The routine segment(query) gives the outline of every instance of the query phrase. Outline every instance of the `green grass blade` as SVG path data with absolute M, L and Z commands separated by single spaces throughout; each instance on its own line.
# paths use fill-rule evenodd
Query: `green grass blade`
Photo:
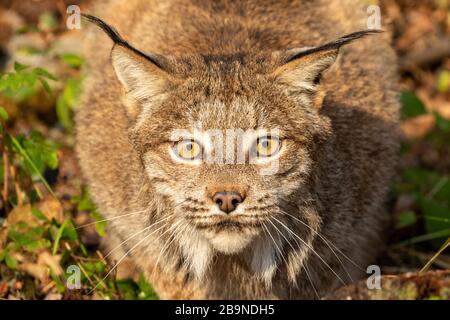
M 65 228 L 69 222 L 69 221 L 67 218 L 62 224 L 60 228 L 59 228 L 57 233 L 53 244 L 52 255 L 56 255 L 57 250 L 59 246 L 59 243 Z
M 407 240 L 399 242 L 392 247 L 396 248 L 419 243 L 424 242 L 431 240 L 436 239 L 443 237 L 450 236 L 450 229 L 443 229 L 445 230 L 441 230 L 427 234 L 411 238 Z
M 447 239 L 447 240 L 437 253 L 431 258 L 419 272 L 422 273 L 422 272 L 426 272 L 429 268 L 434 262 L 442 253 L 444 251 L 450 246 L 450 238 Z
M 38 176 L 41 181 L 55 199 L 57 199 L 56 194 L 55 194 L 46 180 L 39 171 L 34 163 L 29 156 L 25 149 L 23 149 L 19 142 L 18 142 L 16 138 L 11 135 L 9 135 L 10 138 L 14 145 L 19 151 L 20 153 L 24 158 L 31 166 Z

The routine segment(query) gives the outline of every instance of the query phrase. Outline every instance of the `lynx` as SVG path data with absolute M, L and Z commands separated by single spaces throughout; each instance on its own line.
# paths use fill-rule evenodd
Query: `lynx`
M 109 257 L 121 274 L 144 274 L 162 299 L 319 299 L 340 286 L 361 279 L 383 245 L 383 236 L 390 220 L 384 202 L 394 170 L 398 148 L 397 120 L 398 116 L 395 55 L 390 46 L 389 33 L 367 30 L 366 2 L 355 0 L 277 1 L 137 0 L 103 1 L 84 17 L 92 23 L 85 23 L 88 66 L 81 106 L 77 114 L 77 151 L 81 168 L 93 199 L 108 222 L 108 229 L 104 244 Z

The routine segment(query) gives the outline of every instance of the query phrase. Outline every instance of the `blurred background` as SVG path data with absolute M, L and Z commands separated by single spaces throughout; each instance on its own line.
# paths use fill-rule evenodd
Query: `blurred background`
M 158 299 L 151 287 L 143 278 L 127 279 L 116 273 L 102 281 L 110 269 L 99 247 L 99 241 L 105 234 L 106 223 L 90 200 L 88 192 L 83 187 L 73 150 L 73 117 L 83 80 L 83 56 L 77 31 L 68 31 L 65 23 L 67 5 L 78 4 L 82 11 L 89 8 L 90 0 L 0 0 L 0 284 L 0 299 Z M 392 31 L 392 44 L 398 53 L 401 84 L 401 120 L 402 140 L 401 161 L 387 204 L 393 217 L 388 244 L 378 262 L 384 275 L 396 280 L 399 286 L 409 285 L 412 278 L 417 288 L 407 291 L 406 299 L 450 299 L 450 249 L 446 250 L 450 243 L 450 0 L 381 0 L 366 2 L 381 6 L 383 28 Z M 67 290 L 66 282 L 76 285 L 79 270 L 80 290 Z M 337 298 L 353 295 L 352 286 Z M 75 272 L 66 272 L 70 264 L 79 267 Z M 381 298 L 400 298 L 394 295 Z

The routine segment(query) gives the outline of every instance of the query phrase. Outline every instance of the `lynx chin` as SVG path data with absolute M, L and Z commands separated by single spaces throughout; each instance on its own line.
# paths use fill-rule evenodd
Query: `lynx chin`
M 384 201 L 394 169 L 398 150 L 396 58 L 390 46 L 390 33 L 366 29 L 366 1 L 352 0 L 209 1 L 205 0 L 112 0 L 100 1 L 84 19 L 87 68 L 82 104 L 77 113 L 77 151 L 84 178 L 100 211 L 109 222 L 107 235 L 103 242 L 106 252 L 112 250 L 111 261 L 118 263 L 119 278 L 143 273 L 162 299 L 313 299 L 322 297 L 338 287 L 364 277 L 367 266 L 372 264 L 383 243 L 383 236 L 389 220 Z

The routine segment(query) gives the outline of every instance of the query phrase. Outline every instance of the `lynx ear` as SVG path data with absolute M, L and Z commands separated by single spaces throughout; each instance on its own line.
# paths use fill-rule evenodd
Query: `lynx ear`
M 317 93 L 316 97 L 316 101 L 313 101 L 314 105 L 320 108 L 324 94 L 320 94 L 319 85 L 322 73 L 333 64 L 338 56 L 339 50 L 342 46 L 367 35 L 382 32 L 379 30 L 369 30 L 353 33 L 345 36 L 337 40 L 318 47 L 309 48 L 293 49 L 285 51 L 282 55 L 281 64 L 271 75 L 277 80 L 288 85 L 289 89 L 288 91 L 292 93 Z
M 121 37 L 116 30 L 97 17 L 83 14 L 84 17 L 98 26 L 113 40 L 114 44 L 111 53 L 112 64 L 118 79 L 125 90 L 127 101 L 125 101 L 128 114 L 134 118 L 144 109 L 154 103 L 164 93 L 171 77 L 168 71 L 168 62 L 164 57 L 150 54 L 146 54 L 133 47 Z
M 126 47 L 118 44 L 115 44 L 111 52 L 112 63 L 117 76 L 125 91 L 128 102 L 126 102 L 128 111 L 132 113 L 140 113 L 140 109 L 148 107 L 155 102 L 164 93 L 169 81 L 169 74 L 161 68 L 158 60 L 153 56 L 150 60 L 147 55 L 145 57 Z

